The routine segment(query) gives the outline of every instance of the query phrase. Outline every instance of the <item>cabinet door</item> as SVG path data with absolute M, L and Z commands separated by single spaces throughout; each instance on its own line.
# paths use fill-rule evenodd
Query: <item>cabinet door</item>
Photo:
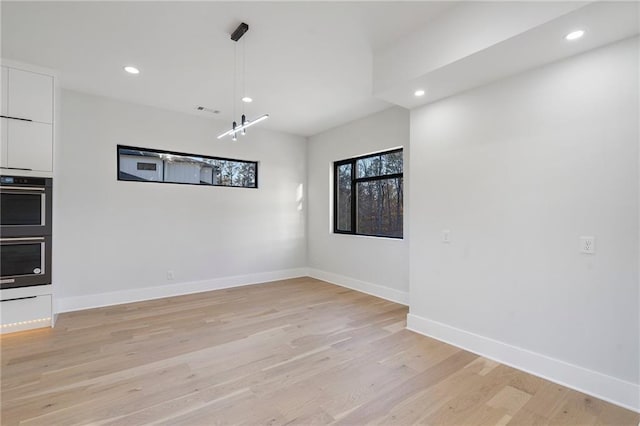
M 50 76 L 9 68 L 7 77 L 8 91 L 8 116 L 32 120 L 37 122 L 46 123 L 53 123 L 53 78 Z
M 4 118 L 0 118 L 0 167 L 8 167 L 7 156 L 8 158 L 8 142 L 7 131 L 8 133 L 7 124 L 8 120 Z
M 8 115 L 7 101 L 8 99 L 8 71 L 7 67 L 2 66 L 1 69 L 1 86 L 0 90 L 1 106 L 1 115 Z
M 53 139 L 52 124 L 47 124 L 34 122 L 30 122 L 7 119 L 8 129 L 8 167 L 13 168 L 34 170 L 35 171 L 52 171 L 53 155 Z

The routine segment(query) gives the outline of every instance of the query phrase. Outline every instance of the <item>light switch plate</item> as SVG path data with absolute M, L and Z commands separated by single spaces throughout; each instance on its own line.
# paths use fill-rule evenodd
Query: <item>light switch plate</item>
M 580 237 L 580 250 L 582 253 L 589 254 L 595 254 L 595 238 L 592 236 L 584 236 Z
M 451 231 L 447 229 L 443 229 L 445 230 L 442 230 L 442 243 L 447 243 L 447 244 L 451 242 L 451 234 L 450 236 Z

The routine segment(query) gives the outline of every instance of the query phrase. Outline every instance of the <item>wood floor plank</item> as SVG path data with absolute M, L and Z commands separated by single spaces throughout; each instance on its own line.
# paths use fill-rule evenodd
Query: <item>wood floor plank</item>
M 389 425 L 429 424 L 502 425 L 564 424 L 637 426 L 640 415 L 404 329 L 407 307 L 309 278 L 302 278 L 271 283 L 61 314 L 54 329 L 42 329 L 0 336 L 1 425 L 209 425 L 213 424 L 252 425 L 374 424 Z

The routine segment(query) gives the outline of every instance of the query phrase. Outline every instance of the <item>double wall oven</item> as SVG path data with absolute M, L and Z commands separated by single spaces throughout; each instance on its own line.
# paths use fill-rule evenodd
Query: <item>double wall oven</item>
M 13 176 L 0 176 L 0 288 L 2 289 L 51 284 L 51 259 L 52 179 L 48 178 Z

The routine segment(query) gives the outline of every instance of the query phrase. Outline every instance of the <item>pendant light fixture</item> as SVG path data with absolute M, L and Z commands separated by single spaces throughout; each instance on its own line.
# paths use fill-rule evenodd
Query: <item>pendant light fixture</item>
M 242 43 L 242 52 L 243 56 L 242 61 L 242 112 L 240 124 L 234 120 L 232 123 L 231 129 L 221 134 L 216 138 L 220 139 L 230 135 L 233 141 L 236 141 L 238 134 L 245 135 L 247 128 L 270 117 L 269 114 L 264 114 L 252 120 L 247 120 L 244 110 L 244 104 L 253 101 L 247 94 L 245 89 L 246 75 L 245 67 L 246 61 L 246 54 L 245 42 Z M 249 26 L 245 23 L 241 23 L 231 35 L 231 40 L 235 43 L 234 48 L 234 63 L 233 106 L 233 115 L 236 116 L 236 108 L 238 96 L 236 92 L 237 86 L 237 43 L 248 30 Z

